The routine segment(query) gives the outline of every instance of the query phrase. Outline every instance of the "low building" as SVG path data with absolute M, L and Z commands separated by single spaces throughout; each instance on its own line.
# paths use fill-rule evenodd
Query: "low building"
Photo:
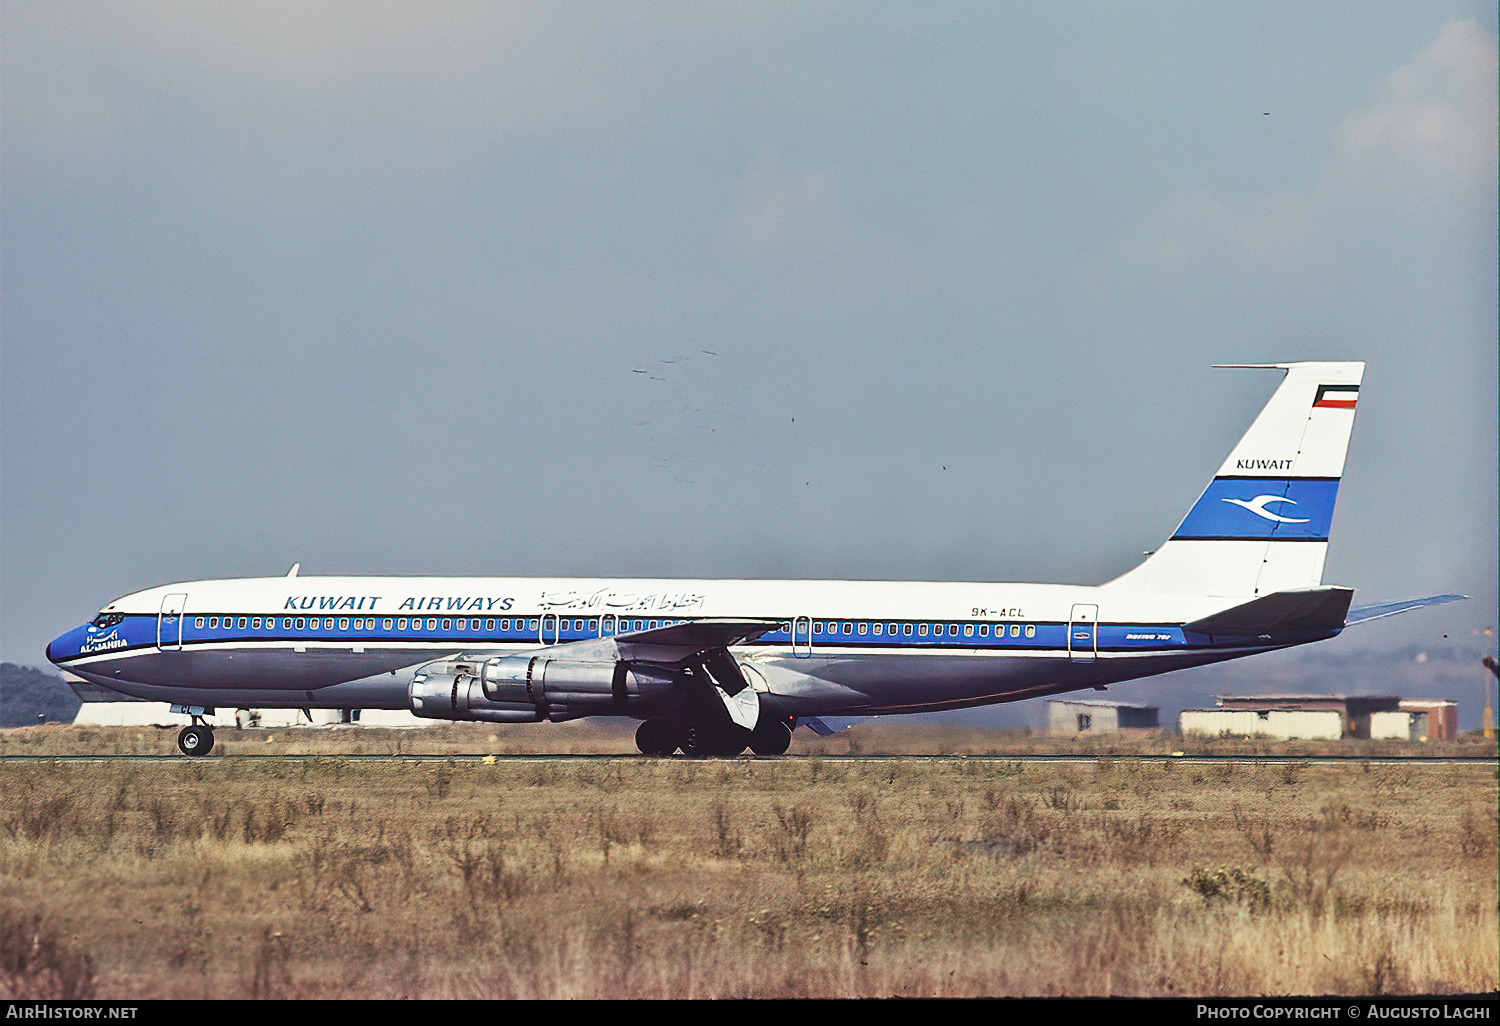
M 1413 736 L 1413 716 L 1410 712 L 1398 711 L 1379 711 L 1371 714 L 1368 737 L 1372 740 L 1411 740 Z
M 1159 725 L 1159 709 L 1155 707 L 1108 701 L 1076 701 L 1054 700 L 1049 702 L 1049 730 L 1053 734 L 1111 733 L 1129 729 L 1157 729 Z
M 1457 702 L 1452 700 L 1402 699 L 1399 705 L 1400 710 L 1411 714 L 1412 720 L 1410 732 L 1410 739 L 1422 741 L 1454 739 L 1458 734 L 1458 715 Z
M 1179 717 L 1179 731 L 1185 735 L 1264 737 L 1279 739 L 1314 740 L 1337 740 L 1343 735 L 1343 716 L 1339 710 L 1255 709 L 1184 710 Z
M 172 714 L 169 702 L 123 701 L 86 701 L 81 704 L 72 722 L 76 725 L 101 726 L 133 726 L 178 727 L 187 724 L 187 718 L 179 714 Z
M 406 710 L 362 710 L 314 709 L 305 711 L 297 709 L 236 709 L 234 713 L 236 724 L 240 729 L 314 727 L 345 725 L 403 728 L 429 726 L 445 721 L 418 717 Z
M 1178 719 L 1180 732 L 1214 735 L 1258 736 L 1283 739 L 1331 740 L 1343 737 L 1380 740 L 1424 740 L 1455 737 L 1457 730 L 1457 704 L 1447 700 L 1404 700 L 1394 696 L 1294 694 L 1215 696 L 1219 708 L 1208 710 L 1185 710 Z
M 1377 713 L 1400 711 L 1400 699 L 1395 696 L 1370 696 L 1329 694 L 1270 694 L 1242 696 L 1216 696 L 1217 705 L 1225 710 L 1282 711 L 1310 712 L 1315 711 L 1330 711 L 1339 713 L 1342 724 L 1342 737 L 1370 738 L 1371 716 Z

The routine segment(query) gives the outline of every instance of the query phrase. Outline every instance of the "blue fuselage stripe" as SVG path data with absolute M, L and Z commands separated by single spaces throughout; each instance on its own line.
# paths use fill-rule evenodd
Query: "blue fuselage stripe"
M 504 617 L 300 617 L 195 613 L 180 618 L 180 648 L 189 649 L 230 646 L 267 647 L 308 644 L 360 646 L 367 649 L 423 643 L 444 649 L 554 645 L 599 639 L 599 618 L 561 617 L 539 634 L 541 615 Z M 1125 652 L 1206 647 L 1186 637 L 1179 624 L 1073 624 L 1080 636 L 1069 646 L 1067 622 L 936 621 L 811 619 L 800 619 L 796 640 L 788 629 L 772 630 L 736 649 L 854 650 L 872 652 L 907 650 L 935 652 L 1049 652 L 1065 654 L 1070 650 Z M 101 632 L 83 626 L 54 642 L 53 660 L 59 663 L 158 648 L 159 617 L 137 613 Z M 630 633 L 686 622 L 688 618 L 669 619 L 621 618 L 617 636 L 626 641 Z M 176 648 L 179 636 L 175 625 L 161 638 L 161 648 Z

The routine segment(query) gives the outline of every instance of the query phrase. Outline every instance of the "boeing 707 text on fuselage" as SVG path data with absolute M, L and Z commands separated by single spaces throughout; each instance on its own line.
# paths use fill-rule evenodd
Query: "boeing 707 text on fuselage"
M 1329 533 L 1364 368 L 1358 361 L 1258 365 L 1286 372 L 1279 387 L 1169 540 L 1135 569 L 1103 585 L 837 581 L 342 577 L 286 577 L 200 581 L 156 587 L 122 597 L 47 646 L 51 662 L 91 682 L 135 698 L 170 702 L 192 720 L 178 738 L 185 754 L 206 754 L 214 742 L 207 718 L 219 707 L 401 709 L 433 719 L 519 723 L 603 715 L 639 718 L 637 745 L 646 754 L 783 754 L 799 720 L 965 708 L 1089 688 L 1331 638 L 1349 624 L 1455 598 L 1442 596 L 1350 610 L 1353 589 L 1321 583 Z

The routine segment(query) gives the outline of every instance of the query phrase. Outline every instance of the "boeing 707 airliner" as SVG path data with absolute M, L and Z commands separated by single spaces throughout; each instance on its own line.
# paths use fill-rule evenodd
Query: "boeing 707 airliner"
M 1251 365 L 1285 372 L 1276 391 L 1170 538 L 1134 570 L 1101 585 L 836 581 L 343 577 L 283 577 L 174 583 L 128 594 L 47 646 L 51 662 L 95 684 L 137 698 L 168 702 L 191 719 L 178 738 L 185 755 L 204 755 L 214 746 L 209 717 L 217 707 L 401 709 L 433 719 L 525 723 L 603 715 L 639 718 L 636 743 L 644 754 L 711 756 L 784 754 L 800 720 L 956 709 L 1091 688 L 1331 638 L 1348 624 L 1462 597 L 1442 596 L 1350 610 L 1353 589 L 1321 583 L 1329 534 L 1365 365 L 1357 361 Z

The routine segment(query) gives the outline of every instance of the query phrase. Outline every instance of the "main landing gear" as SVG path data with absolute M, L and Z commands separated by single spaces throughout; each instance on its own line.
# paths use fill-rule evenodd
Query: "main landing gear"
M 643 755 L 670 756 L 679 749 L 688 757 L 734 757 L 748 748 L 756 755 L 771 756 L 784 754 L 790 746 L 792 723 L 788 718 L 762 715 L 753 731 L 747 731 L 732 724 L 710 724 L 705 722 L 662 719 L 649 719 L 642 722 L 636 732 L 636 746 Z
M 776 756 L 785 754 L 790 745 L 794 721 L 789 717 L 774 717 L 762 715 L 750 735 L 749 746 L 756 755 L 765 756 Z
M 635 739 L 638 750 L 643 754 L 664 756 L 674 754 L 680 743 L 680 725 L 674 721 L 659 719 L 648 719 L 641 722 L 636 732 Z

